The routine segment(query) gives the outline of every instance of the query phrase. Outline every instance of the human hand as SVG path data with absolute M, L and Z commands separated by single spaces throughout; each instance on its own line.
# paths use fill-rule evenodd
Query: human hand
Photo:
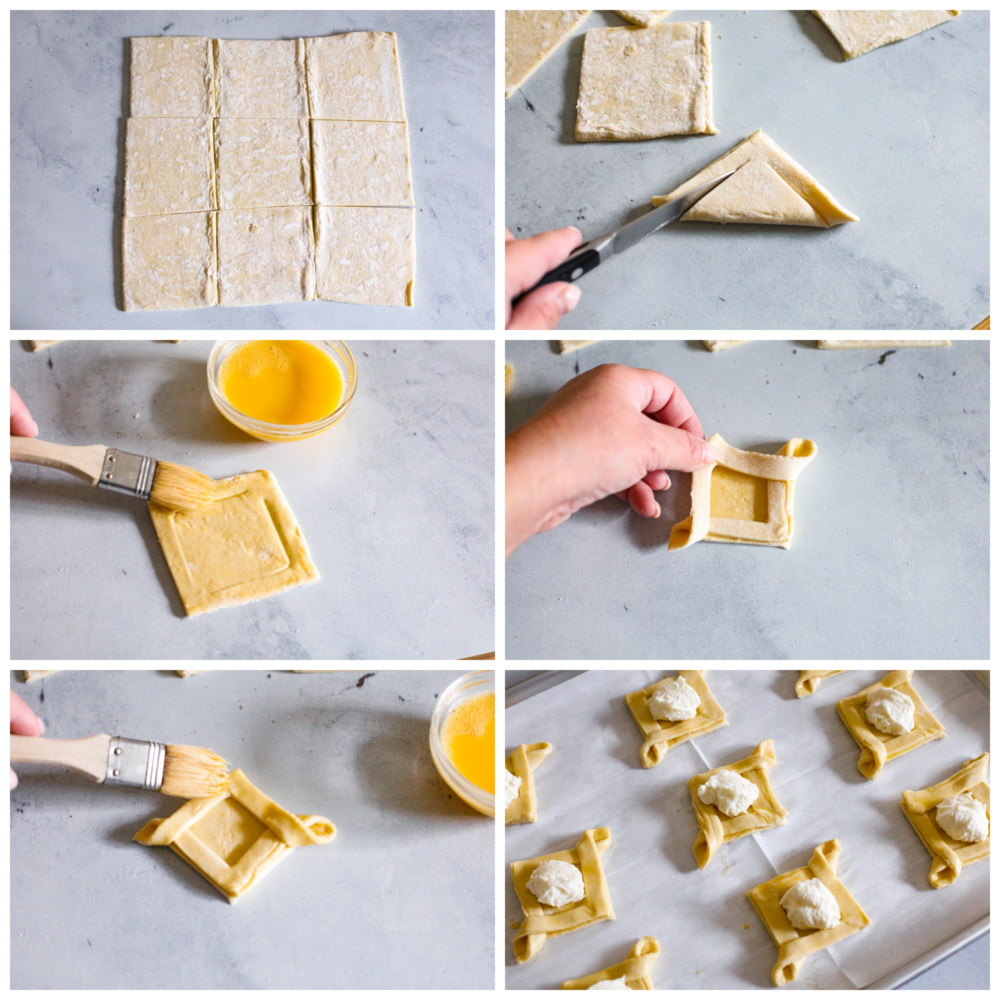
M 674 382 L 657 372 L 617 365 L 602 365 L 571 380 L 552 396 L 533 418 L 506 437 L 506 543 L 508 556 L 531 535 L 552 529 L 584 506 L 613 494 L 628 500 L 633 509 L 644 517 L 658 517 L 661 509 L 652 494 L 671 485 L 665 469 L 691 472 L 716 462 L 715 449 L 704 440 L 703 430 L 688 400 Z
M 518 241 L 505 229 L 506 330 L 554 330 L 562 316 L 575 308 L 581 297 L 580 289 L 572 283 L 554 282 L 540 287 L 527 296 L 512 310 L 512 300 L 534 285 L 542 276 L 564 261 L 582 242 L 581 234 L 575 227 L 541 233 Z
M 44 725 L 29 707 L 12 689 L 10 695 L 10 733 L 27 736 L 40 736 L 44 731 Z M 17 785 L 17 777 L 11 767 L 10 772 L 10 787 L 12 791 Z
M 15 390 L 11 386 L 10 391 L 10 434 L 15 436 L 34 437 L 38 435 L 38 429 L 27 408 Z M 9 468 L 12 473 L 12 467 L 9 462 Z

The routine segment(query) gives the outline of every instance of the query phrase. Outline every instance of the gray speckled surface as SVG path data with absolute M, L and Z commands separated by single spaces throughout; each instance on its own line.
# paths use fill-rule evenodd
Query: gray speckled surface
M 760 341 L 710 355 L 699 341 L 606 341 L 560 357 L 546 341 L 507 341 L 505 359 L 515 367 L 516 382 L 507 402 L 507 430 L 521 423 L 575 373 L 610 361 L 660 371 L 674 379 L 691 402 L 707 435 L 718 431 L 733 447 L 772 452 L 794 436 L 816 440 L 819 453 L 796 484 L 794 538 L 790 549 L 704 542 L 668 555 L 670 526 L 689 514 L 690 476 L 677 473 L 671 490 L 656 495 L 664 513 L 659 520 L 643 520 L 615 497 L 583 509 L 559 528 L 526 541 L 506 565 L 506 653 L 509 658 L 649 658 L 956 659 L 989 657 L 989 341 L 957 341 L 949 348 L 903 349 L 890 354 L 877 350 L 820 351 L 813 341 Z
M 671 137 L 648 141 L 576 143 L 574 136 L 583 36 L 587 29 L 625 24 L 612 11 L 594 11 L 574 36 L 506 102 L 506 225 L 518 236 L 574 224 L 590 240 L 648 211 L 651 196 L 665 194 L 760 128 L 861 220 L 832 229 L 687 223 L 672 226 L 581 279 L 582 303 L 561 321 L 560 329 L 969 329 L 989 314 L 989 12 L 972 10 L 927 32 L 846 62 L 829 31 L 808 11 L 682 11 L 668 20 L 710 20 L 716 135 Z
M 459 801 L 440 778 L 429 755 L 428 734 L 435 697 L 463 671 L 414 671 L 299 675 L 275 671 L 228 671 L 181 679 L 171 671 L 74 671 L 24 685 L 18 671 L 10 684 L 46 722 L 48 737 L 75 738 L 103 731 L 145 739 L 210 746 L 243 770 L 251 781 L 291 812 L 328 816 L 338 829 L 332 843 L 297 849 L 233 906 L 172 850 L 134 844 L 132 836 L 152 818 L 169 816 L 183 801 L 145 791 L 97 787 L 81 776 L 40 765 L 20 765 L 20 785 L 11 795 L 11 988 L 16 989 L 206 989 L 491 988 L 494 980 L 494 823 Z
M 495 153 L 494 15 L 492 11 L 281 11 L 172 11 L 16 11 L 11 14 L 11 327 L 20 330 L 79 329 L 243 329 L 493 329 L 494 247 L 492 213 L 482 214 L 482 204 L 493 205 Z M 414 308 L 393 308 L 318 301 L 265 306 L 126 313 L 121 309 L 120 241 L 125 131 L 129 92 L 129 38 L 163 35 L 269 39 L 320 36 L 353 30 L 389 30 L 397 33 L 407 114 L 416 212 L 417 266 Z
M 273 472 L 302 530 L 321 580 L 256 602 L 187 618 L 182 606 L 143 502 L 92 487 L 56 470 L 18 463 L 11 484 L 11 655 L 16 659 L 73 658 L 295 659 L 458 658 L 494 650 L 494 344 L 492 342 L 349 341 L 360 369 L 358 389 L 347 415 L 325 434 L 300 442 L 274 444 L 250 438 L 221 417 L 208 396 L 205 362 L 212 342 L 85 341 L 61 343 L 46 352 L 27 354 L 18 340 L 11 343 L 11 379 L 31 410 L 44 440 L 67 444 L 102 444 L 190 466 L 219 479 L 263 467 Z

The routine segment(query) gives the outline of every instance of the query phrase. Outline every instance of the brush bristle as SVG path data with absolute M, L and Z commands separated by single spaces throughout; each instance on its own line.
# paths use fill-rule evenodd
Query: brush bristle
M 207 476 L 187 467 L 170 462 L 158 461 L 155 470 L 150 499 L 163 506 L 186 511 L 196 511 L 202 509 L 213 501 L 215 490 L 215 481 Z
M 165 794 L 183 798 L 205 798 L 221 793 L 229 786 L 229 763 L 209 749 L 184 745 L 167 745 L 164 766 L 164 774 L 161 791 Z

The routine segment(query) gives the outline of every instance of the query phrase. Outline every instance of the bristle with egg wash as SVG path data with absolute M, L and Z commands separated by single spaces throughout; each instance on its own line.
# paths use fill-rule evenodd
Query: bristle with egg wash
M 202 509 L 212 502 L 215 491 L 215 481 L 209 477 L 190 468 L 170 462 L 157 461 L 150 496 L 151 500 L 162 506 L 185 511 L 196 511 Z
M 164 766 L 164 773 L 161 790 L 165 794 L 182 798 L 203 798 L 216 795 L 226 790 L 229 782 L 229 763 L 211 750 L 187 745 L 167 745 Z

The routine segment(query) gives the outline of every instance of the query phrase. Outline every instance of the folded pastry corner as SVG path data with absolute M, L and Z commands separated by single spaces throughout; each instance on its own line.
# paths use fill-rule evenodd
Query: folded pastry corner
M 815 693 L 824 678 L 836 675 L 844 672 L 839 670 L 802 670 L 799 677 L 795 685 L 796 696 L 799 698 L 805 697 Z
M 560 988 L 564 990 L 587 990 L 593 988 L 596 983 L 625 980 L 625 988 L 632 990 L 655 990 L 652 978 L 652 969 L 660 955 L 661 950 L 658 940 L 654 937 L 647 936 L 638 940 L 624 961 L 584 977 L 565 981 Z
M 520 744 L 505 760 L 505 769 L 520 780 L 518 795 L 505 809 L 505 825 L 512 825 L 537 822 L 537 801 L 533 773 L 549 755 L 554 747 L 546 741 L 532 744 Z

